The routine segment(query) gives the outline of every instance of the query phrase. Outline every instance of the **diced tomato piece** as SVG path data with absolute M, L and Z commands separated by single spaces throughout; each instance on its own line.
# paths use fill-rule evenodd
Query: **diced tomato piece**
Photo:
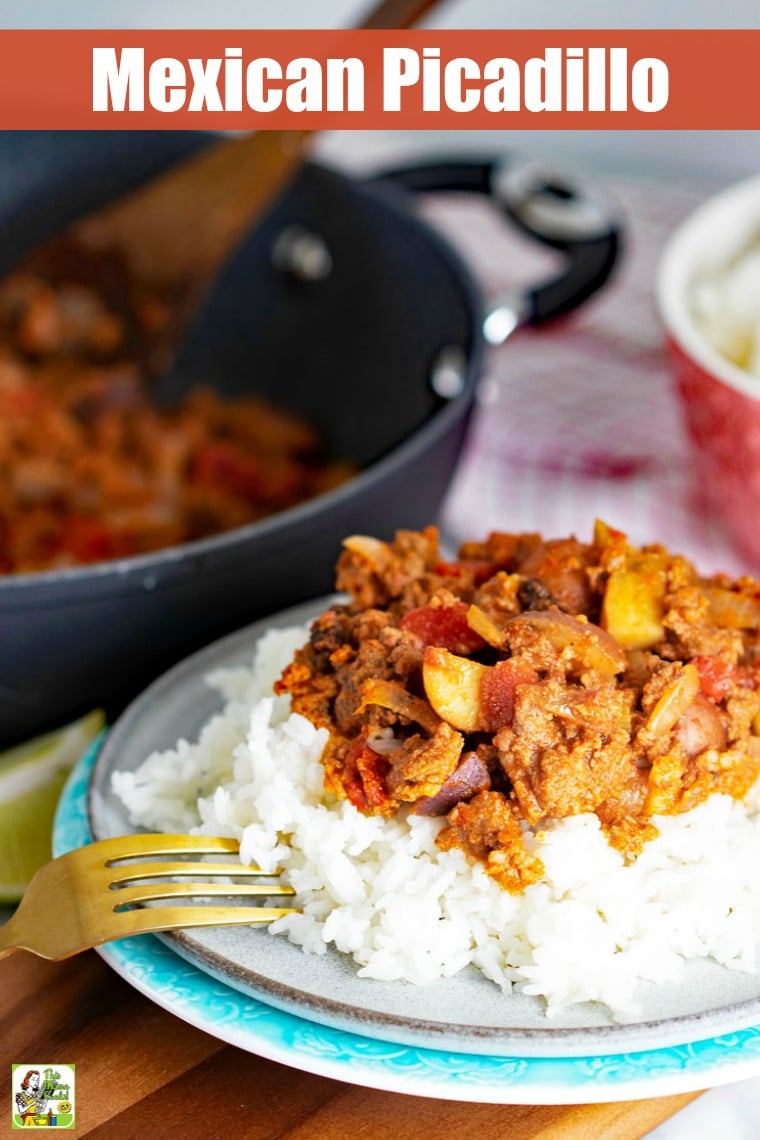
M 500 728 L 511 723 L 514 716 L 516 689 L 521 684 L 534 683 L 538 680 L 537 673 L 530 664 L 519 657 L 512 657 L 497 663 L 484 674 L 480 689 L 480 702 L 481 714 L 485 722 L 487 731 L 495 732 Z
M 461 559 L 452 561 L 439 561 L 434 568 L 434 573 L 446 577 L 471 580 L 474 585 L 479 585 L 488 580 L 495 572 L 496 568 L 492 561 L 471 559 Z
M 366 811 L 376 809 L 382 810 L 391 803 L 385 783 L 390 766 L 388 759 L 375 751 L 360 737 L 352 743 L 345 758 L 342 776 L 342 782 L 349 800 L 359 811 Z
M 18 382 L 0 387 L 0 411 L 3 417 L 29 419 L 40 415 L 49 410 L 51 403 L 33 383 Z
M 102 523 L 86 516 L 74 516 L 66 524 L 59 552 L 69 554 L 77 563 L 90 563 L 127 556 L 134 553 L 125 536 Z
M 718 704 L 729 695 L 738 680 L 738 671 L 736 666 L 713 657 L 707 656 L 696 656 L 693 661 L 699 675 L 700 689 L 703 694 Z
M 401 619 L 400 627 L 412 633 L 420 639 L 424 645 L 444 648 L 453 653 L 465 656 L 484 647 L 486 643 L 467 623 L 468 605 L 462 601 L 448 606 L 423 606 L 410 611 Z
M 262 482 L 262 472 L 259 464 L 235 447 L 223 442 L 216 441 L 203 446 L 196 455 L 193 466 L 194 479 L 200 485 L 221 488 L 246 497 L 255 497 L 260 493 Z

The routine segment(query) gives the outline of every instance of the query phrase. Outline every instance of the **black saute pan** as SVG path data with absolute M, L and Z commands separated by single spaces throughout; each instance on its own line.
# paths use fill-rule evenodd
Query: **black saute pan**
M 355 460 L 361 471 L 352 481 L 318 499 L 223 535 L 142 557 L 61 571 L 0 577 L 0 746 L 58 724 L 100 703 L 117 708 L 163 669 L 191 650 L 254 618 L 331 589 L 333 568 L 342 537 L 356 531 L 389 537 L 399 527 L 417 528 L 435 519 L 463 443 L 480 373 L 485 335 L 498 342 L 518 323 L 537 323 L 568 311 L 604 284 L 619 249 L 616 223 L 592 195 L 532 167 L 501 162 L 459 161 L 425 165 L 362 182 L 309 163 L 225 269 L 167 383 L 210 382 L 231 396 L 253 388 L 303 415 L 323 433 L 335 453 Z M 77 215 L 97 207 L 208 142 L 208 135 L 185 132 L 0 132 L 0 273 L 10 268 L 24 251 L 59 231 Z M 414 213 L 412 193 L 421 190 L 466 190 L 489 194 L 515 225 L 564 254 L 559 276 L 487 313 L 477 287 L 454 251 Z

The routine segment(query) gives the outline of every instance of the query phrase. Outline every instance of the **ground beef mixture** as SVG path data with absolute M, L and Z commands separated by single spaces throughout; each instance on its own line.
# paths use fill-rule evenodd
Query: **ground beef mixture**
M 170 408 L 153 401 L 145 368 L 149 347 L 172 317 L 168 299 L 130 279 L 123 261 L 107 252 L 92 252 L 63 240 L 37 254 L 0 283 L 0 573 L 34 572 L 133 556 L 201 538 L 253 522 L 331 489 L 355 473 L 349 463 L 330 458 L 316 431 L 300 418 L 253 394 L 231 400 L 200 386 Z
M 391 816 L 402 810 L 447 819 L 437 841 L 443 849 L 459 848 L 480 862 L 505 889 L 518 892 L 542 876 L 541 862 L 530 852 L 530 831 L 548 820 L 595 812 L 611 843 L 632 858 L 656 832 L 652 816 L 685 812 L 718 791 L 741 799 L 760 776 L 760 584 L 752 579 L 702 578 L 688 561 L 658 545 L 635 548 L 621 532 L 599 522 L 589 544 L 574 539 L 544 540 L 537 534 L 492 534 L 483 542 L 465 542 L 455 560 L 442 559 L 436 529 L 398 532 L 392 544 L 361 535 L 347 539 L 337 567 L 337 586 L 350 600 L 329 609 L 313 623 L 309 642 L 286 669 L 276 688 L 291 695 L 294 710 L 331 733 L 323 758 L 326 787 L 364 812 Z

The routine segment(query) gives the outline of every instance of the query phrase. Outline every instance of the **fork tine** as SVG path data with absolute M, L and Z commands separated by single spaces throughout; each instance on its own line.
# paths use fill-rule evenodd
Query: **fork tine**
M 168 882 L 164 883 L 147 883 L 140 885 L 118 888 L 113 894 L 114 909 L 137 904 L 142 902 L 167 898 L 198 898 L 207 896 L 249 898 L 292 897 L 295 893 L 293 888 L 285 885 L 273 884 L 179 883 Z
M 141 834 L 97 841 L 53 859 L 36 872 L 15 912 L 0 930 L 0 959 L 15 950 L 26 949 L 45 959 L 60 960 L 93 946 L 134 934 L 202 927 L 266 925 L 298 908 L 254 905 L 253 900 L 293 896 L 293 888 L 271 882 L 279 874 L 241 866 L 237 861 L 205 864 L 199 860 L 137 863 L 133 860 L 165 855 L 233 854 L 239 849 L 236 840 L 191 836 Z M 171 899 L 205 898 L 229 898 L 229 905 L 172 905 Z M 225 877 L 233 882 L 208 881 L 209 874 Z M 56 923 L 47 921 L 53 904 L 56 909 Z M 157 906 L 138 905 L 156 899 Z M 160 899 L 170 899 L 169 905 L 161 905 Z
M 96 945 L 108 940 L 130 936 L 136 934 L 165 932 L 173 930 L 211 926 L 243 926 L 268 924 L 286 915 L 294 912 L 294 908 L 281 908 L 247 907 L 239 906 L 168 906 L 142 908 L 113 913 L 114 930 L 109 931 L 108 936 L 90 944 Z
M 108 864 L 136 858 L 143 858 L 155 855 L 212 854 L 230 853 L 235 855 L 239 850 L 239 844 L 237 840 L 229 838 L 152 833 L 145 833 L 97 841 L 93 846 Z
M 181 862 L 132 863 L 123 865 L 110 861 L 106 865 L 113 874 L 111 885 L 115 887 L 119 884 L 143 879 L 173 876 L 200 876 L 204 877 L 225 876 L 236 878 L 273 878 L 279 876 L 280 870 L 264 871 L 257 867 L 233 863 L 206 863 L 199 860 L 189 860 Z

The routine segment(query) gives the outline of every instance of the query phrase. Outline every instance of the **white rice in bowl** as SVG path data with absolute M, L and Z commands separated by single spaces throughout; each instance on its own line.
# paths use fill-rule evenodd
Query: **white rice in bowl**
M 136 825 L 152 829 L 234 837 L 240 841 L 240 860 L 271 870 L 281 866 L 297 892 L 302 913 L 288 915 L 268 928 L 315 954 L 325 954 L 331 947 L 355 959 L 360 977 L 424 984 L 475 966 L 507 994 L 512 988 L 544 999 L 548 1018 L 578 1002 L 603 1002 L 619 1022 L 641 1016 L 636 992 L 638 981 L 670 982 L 680 978 L 687 960 L 710 958 L 733 970 L 754 971 L 760 940 L 760 795 L 755 791 L 744 804 L 718 794 L 686 815 L 655 818 L 660 833 L 630 865 L 607 842 L 594 814 L 560 820 L 527 838 L 544 863 L 545 877 L 516 897 L 503 890 L 460 851 L 439 851 L 434 842 L 443 821 L 411 815 L 388 820 L 364 816 L 350 804 L 325 793 L 320 758 L 328 733 L 289 711 L 289 697 L 271 695 L 273 683 L 307 634 L 303 629 L 270 632 L 259 642 L 252 669 L 217 670 L 208 681 L 224 698 L 224 709 L 205 726 L 196 742 L 180 741 L 174 749 L 149 756 L 136 772 L 115 772 L 112 786 Z

